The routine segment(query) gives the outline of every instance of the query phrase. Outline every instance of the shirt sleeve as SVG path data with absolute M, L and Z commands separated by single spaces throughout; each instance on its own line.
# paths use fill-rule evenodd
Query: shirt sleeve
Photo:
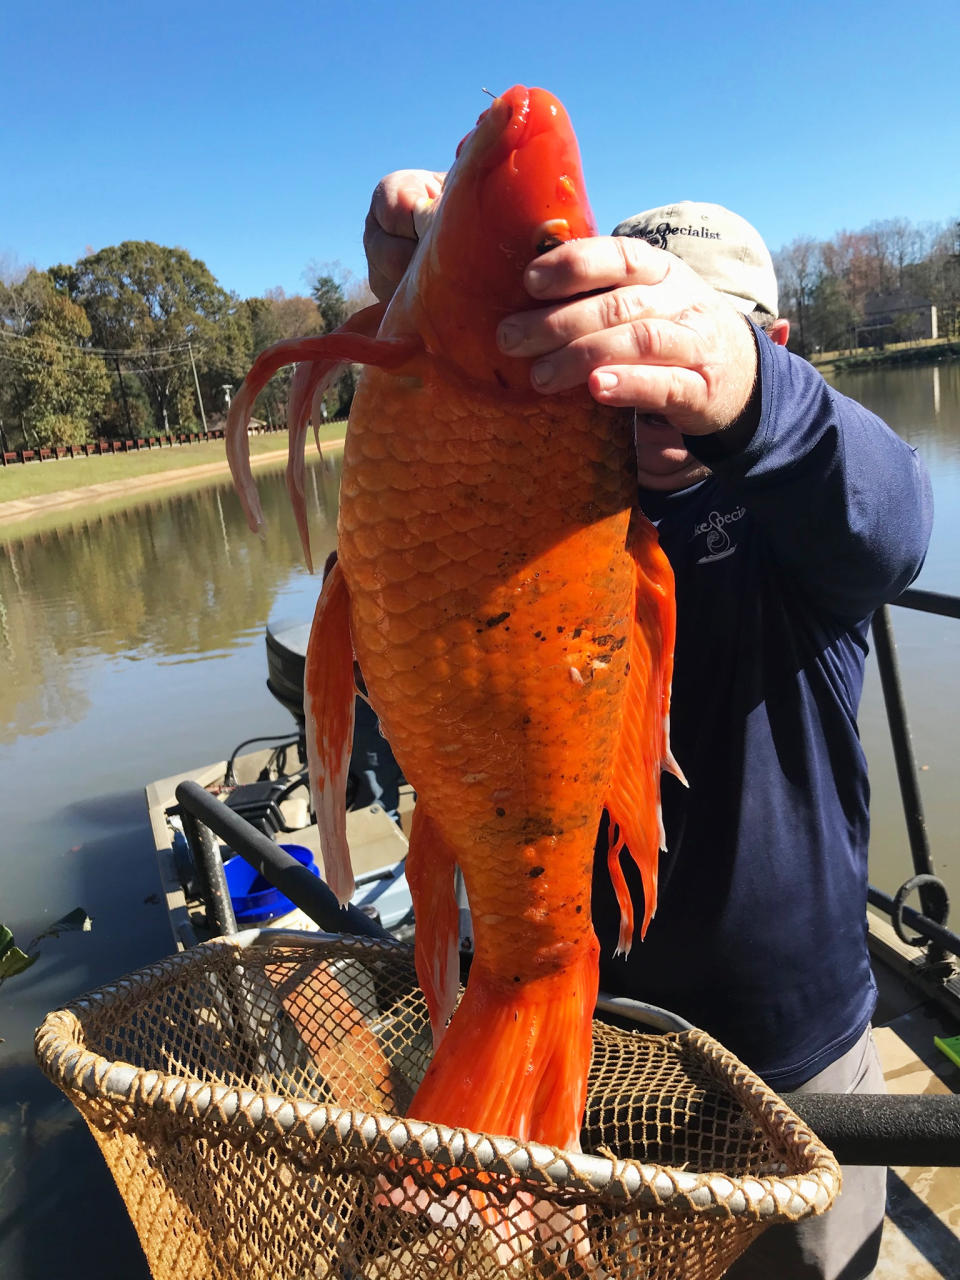
M 892 600 L 919 574 L 929 542 L 933 509 L 930 479 L 916 452 L 871 411 L 833 389 L 807 361 L 778 346 L 757 329 L 759 421 L 747 440 L 736 427 L 716 435 L 685 438 L 688 449 L 734 490 L 763 527 L 776 556 L 828 610 L 841 616 L 864 618 L 883 603 Z

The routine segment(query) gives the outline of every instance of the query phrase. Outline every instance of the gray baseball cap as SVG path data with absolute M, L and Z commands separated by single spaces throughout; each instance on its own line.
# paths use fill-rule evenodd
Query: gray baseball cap
M 748 314 L 759 308 L 775 319 L 778 315 L 778 286 L 770 253 L 756 229 L 742 217 L 717 204 L 683 201 L 635 215 L 619 223 L 612 234 L 642 238 L 682 259 L 705 281 L 728 298 L 737 309 Z

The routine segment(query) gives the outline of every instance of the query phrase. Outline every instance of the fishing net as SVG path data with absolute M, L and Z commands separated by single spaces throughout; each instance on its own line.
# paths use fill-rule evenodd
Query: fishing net
M 429 1023 L 408 948 L 325 935 L 253 932 L 207 944 L 143 970 L 48 1016 L 36 1035 L 38 1060 L 86 1119 L 120 1189 L 156 1280 L 304 1280 L 310 1278 L 412 1280 L 433 1277 L 703 1280 L 720 1275 L 765 1225 L 823 1212 L 840 1185 L 837 1164 L 811 1131 L 755 1076 L 702 1031 L 650 1035 L 596 1023 L 582 1154 L 402 1119 L 431 1055 Z

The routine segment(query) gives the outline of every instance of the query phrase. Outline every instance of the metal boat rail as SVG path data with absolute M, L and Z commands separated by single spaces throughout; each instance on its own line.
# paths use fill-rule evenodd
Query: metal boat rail
M 949 899 L 946 887 L 936 874 L 929 843 L 897 655 L 890 606 L 884 605 L 874 615 L 871 628 L 901 795 L 913 869 L 913 873 L 893 896 L 871 885 L 868 892 L 868 903 L 890 916 L 894 931 L 903 944 L 924 949 L 923 968 L 943 985 L 955 978 L 956 960 L 960 958 L 960 936 L 948 927 Z M 960 596 L 909 587 L 892 604 L 926 613 L 960 619 Z M 907 905 L 906 900 L 915 891 L 919 894 L 920 911 Z M 912 936 L 906 932 L 907 927 L 915 931 Z

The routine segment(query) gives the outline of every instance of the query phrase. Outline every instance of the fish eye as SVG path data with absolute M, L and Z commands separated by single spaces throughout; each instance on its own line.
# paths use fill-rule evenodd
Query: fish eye
M 534 235 L 534 253 L 538 256 L 548 252 L 571 239 L 571 234 L 569 224 L 566 219 L 560 218 L 547 220 L 538 227 Z

